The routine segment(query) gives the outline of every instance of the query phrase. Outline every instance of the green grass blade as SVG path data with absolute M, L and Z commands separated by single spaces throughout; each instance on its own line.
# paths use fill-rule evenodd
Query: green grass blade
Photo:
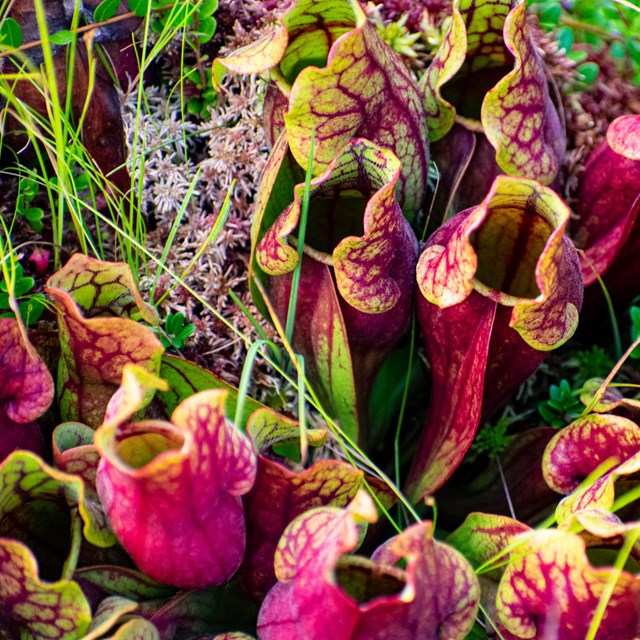
M 234 421 L 235 428 L 241 429 L 242 416 L 243 416 L 254 364 L 262 346 L 270 343 L 266 340 L 256 340 L 250 347 L 247 353 L 244 364 L 238 389 L 238 396 Z M 277 348 L 276 344 L 272 343 L 273 347 Z
M 298 396 L 298 414 L 300 437 L 300 445 L 301 465 L 305 466 L 308 459 L 308 440 L 306 422 L 306 401 L 304 392 L 300 391 L 305 388 L 306 377 L 305 376 L 305 366 L 304 357 L 298 353 L 297 357 L 298 365 L 298 387 L 299 391 Z
M 315 128 L 312 128 L 310 148 L 305 178 L 305 187 L 302 205 L 297 244 L 298 262 L 293 273 L 288 311 L 287 316 L 285 333 L 287 341 L 291 343 L 293 334 L 297 303 L 297 299 L 302 263 L 310 197 L 310 184 L 312 177 L 313 160 L 315 136 Z
M 611 597 L 625 565 L 638 538 L 640 538 L 640 528 L 628 533 L 625 537 L 624 542 L 619 552 L 616 557 L 611 574 L 604 588 L 599 600 L 586 636 L 584 640 L 595 640 L 598 631 Z

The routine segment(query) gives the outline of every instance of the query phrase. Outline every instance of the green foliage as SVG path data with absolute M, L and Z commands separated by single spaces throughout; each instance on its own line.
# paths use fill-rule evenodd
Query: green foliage
M 212 72 L 207 55 L 203 55 L 201 47 L 212 39 L 216 31 L 217 24 L 213 15 L 218 6 L 218 0 L 202 0 L 198 2 L 186 2 L 180 3 L 180 10 L 176 12 L 163 12 L 150 24 L 156 32 L 160 32 L 169 25 L 179 29 L 184 29 L 184 42 L 192 51 L 196 59 L 195 65 L 189 67 L 185 66 L 185 80 L 194 85 L 197 90 L 197 95 L 191 96 L 188 100 L 186 106 L 189 113 L 205 118 L 208 116 L 210 108 L 215 104 L 217 93 L 212 86 Z
M 151 6 L 150 0 L 129 0 L 128 4 L 131 11 L 132 11 L 139 17 L 145 17 L 150 10 Z
M 94 18 L 95 22 L 101 22 L 109 19 L 116 15 L 119 5 L 119 0 L 103 0 L 96 8 L 94 12 Z
M 636 306 L 630 306 L 629 313 L 631 321 L 631 342 L 636 341 L 640 336 L 640 307 Z M 631 359 L 640 360 L 640 347 L 635 348 L 630 355 Z
M 152 19 L 151 26 L 156 33 L 161 33 L 167 29 L 185 29 L 187 43 L 195 50 L 201 45 L 209 41 L 215 33 L 217 24 L 213 15 L 218 7 L 218 0 L 190 0 L 183 2 L 175 2 L 167 10 L 167 3 L 154 1 L 151 4 L 151 9 L 158 10 L 158 14 Z
M 14 314 L 10 307 L 9 294 L 10 289 L 17 300 L 20 314 L 26 326 L 34 324 L 41 317 L 46 305 L 46 299 L 43 293 L 30 294 L 35 285 L 35 280 L 31 277 L 25 276 L 21 265 L 16 262 L 13 277 L 13 287 L 4 279 L 0 281 L 0 317 L 14 317 Z
M 551 384 L 549 391 L 549 399 L 543 402 L 538 405 L 538 411 L 541 416 L 548 425 L 553 427 L 560 428 L 565 426 L 579 416 L 584 408 L 579 399 L 580 390 L 573 390 L 569 382 L 565 378 L 557 385 Z
M 0 25 L 0 40 L 5 47 L 16 48 L 22 44 L 23 38 L 22 30 L 19 24 L 12 18 L 6 17 Z
M 149 13 L 151 29 L 157 34 L 183 31 L 183 44 L 192 51 L 196 60 L 193 66 L 185 66 L 183 80 L 194 86 L 198 90 L 196 95 L 190 97 L 186 103 L 186 108 L 189 113 L 203 117 L 207 117 L 211 106 L 215 103 L 216 94 L 211 81 L 211 71 L 208 56 L 202 54 L 202 46 L 209 42 L 215 34 L 217 26 L 214 14 L 218 7 L 218 0 L 195 0 L 167 2 L 160 0 L 129 0 L 129 8 L 142 18 Z
M 72 43 L 77 36 L 71 31 L 66 29 L 64 29 L 54 33 L 50 35 L 50 39 L 51 43 L 55 45 L 66 45 Z
M 189 69 L 185 69 L 186 73 L 185 78 L 188 82 L 192 83 L 198 90 L 198 95 L 190 97 L 187 101 L 187 111 L 191 114 L 199 116 L 203 118 L 207 117 L 210 109 L 214 107 L 217 99 L 217 93 L 212 84 L 212 73 L 211 66 L 209 65 L 204 69 L 200 69 L 193 67 Z
M 181 312 L 168 314 L 165 320 L 164 331 L 158 337 L 165 348 L 171 348 L 179 349 L 183 348 L 186 340 L 195 332 L 196 328 L 194 324 L 190 323 L 185 323 L 185 317 Z
M 401 411 L 406 386 L 408 385 L 407 397 L 411 399 L 421 397 L 421 393 L 429 385 L 424 365 L 419 358 L 411 358 L 411 354 L 413 345 L 406 343 L 394 351 L 385 361 L 379 371 L 372 389 L 369 404 L 369 414 L 370 428 L 375 440 L 383 450 L 386 446 L 386 436 L 389 429 L 397 421 Z
M 16 202 L 16 214 L 25 218 L 28 224 L 34 231 L 39 232 L 43 229 L 43 225 L 42 219 L 45 214 L 41 208 L 31 206 L 31 202 L 37 194 L 39 189 L 37 182 L 30 178 L 22 178 L 19 183 L 18 188 L 18 196 Z
M 411 33 L 406 25 L 408 18 L 408 14 L 404 14 L 398 21 L 387 23 L 384 22 L 379 10 L 372 14 L 372 19 L 377 31 L 385 42 L 398 53 L 409 58 L 417 58 L 417 52 L 424 48 L 420 41 L 422 37 L 422 33 Z
M 614 365 L 614 360 L 605 349 L 597 345 L 592 345 L 590 349 L 579 351 L 567 362 L 567 365 L 576 366 L 577 370 L 574 376 L 574 386 L 580 386 L 592 378 L 605 378 L 611 370 Z
M 465 459 L 466 462 L 471 463 L 481 456 L 486 455 L 493 457 L 500 454 L 507 446 L 514 436 L 507 433 L 510 426 L 515 422 L 523 417 L 522 415 L 515 415 L 508 407 L 494 424 L 486 423 L 479 429 L 475 438 Z
M 561 3 L 557 0 L 527 0 L 530 7 L 539 17 L 542 27 L 549 31 L 554 31 L 557 39 L 569 57 L 579 63 L 577 69 L 582 77 L 578 89 L 587 87 L 595 81 L 599 73 L 599 66 L 594 62 L 586 60 L 588 54 L 584 49 L 574 49 L 574 44 L 584 44 L 592 46 L 598 51 L 605 49 L 616 63 L 620 74 L 627 76 L 636 84 L 640 84 L 640 0 L 632 0 L 623 3 L 615 0 L 601 0 L 597 2 L 590 0 L 576 0 L 566 3 Z

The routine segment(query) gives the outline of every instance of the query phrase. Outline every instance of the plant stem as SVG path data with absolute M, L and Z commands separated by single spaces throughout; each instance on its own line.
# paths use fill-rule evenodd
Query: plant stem
M 408 362 L 399 415 L 398 417 L 394 439 L 394 453 L 395 481 L 397 486 L 401 485 L 400 470 L 400 436 L 406 409 L 413 365 L 413 360 L 415 347 L 416 325 L 415 313 L 412 318 L 409 358 Z
M 78 35 L 121 21 L 136 17 L 140 17 L 135 12 L 131 11 L 129 12 L 115 16 L 109 19 L 99 22 L 81 26 L 75 29 L 69 29 L 70 33 Z M 34 40 L 36 41 L 29 42 L 12 49 L 0 52 L 0 58 L 15 54 L 18 51 L 24 51 L 41 45 L 43 40 Z M 167 10 L 173 7 L 173 4 L 168 4 L 158 9 L 158 11 Z
M 589 414 L 598 403 L 606 391 L 607 387 L 613 380 L 624 363 L 629 357 L 636 347 L 640 346 L 640 337 L 638 337 L 631 345 L 618 361 L 592 398 L 589 404 L 579 416 L 581 418 Z
M 615 2 L 623 6 L 632 10 L 640 13 L 640 7 L 632 3 L 627 0 L 612 0 Z
M 574 18 L 573 18 L 564 15 L 560 17 L 560 24 L 569 27 L 587 32 L 601 37 L 606 40 L 613 41 L 623 42 L 626 40 L 621 36 L 613 33 L 603 28 L 583 22 Z

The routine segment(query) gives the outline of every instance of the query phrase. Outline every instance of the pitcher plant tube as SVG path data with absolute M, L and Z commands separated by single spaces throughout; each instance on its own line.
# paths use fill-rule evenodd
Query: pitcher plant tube
M 395 197 L 401 166 L 394 154 L 364 139 L 357 139 L 344 146 L 325 172 L 311 181 L 309 207 L 297 300 L 293 345 L 305 358 L 307 373 L 333 417 L 338 419 L 348 436 L 357 440 L 361 424 L 366 422 L 365 408 L 373 378 L 383 359 L 408 329 L 411 320 L 415 265 L 418 251 L 417 240 Z M 299 259 L 296 248 L 305 183 L 295 185 L 292 195 L 293 202 L 259 235 L 270 211 L 269 199 L 282 201 L 281 185 L 287 186 L 282 178 L 272 181 L 267 173 L 265 209 L 258 210 L 254 224 L 255 259 L 257 268 L 262 272 L 274 310 L 284 326 L 288 314 L 292 276 Z
M 415 501 L 439 488 L 460 463 L 471 443 L 481 419 L 490 415 L 540 364 L 548 351 L 565 343 L 576 330 L 583 294 L 583 284 L 577 253 L 565 232 L 570 216 L 569 209 L 553 191 L 534 180 L 499 175 L 481 206 L 458 213 L 430 237 L 418 262 L 418 316 L 432 373 L 431 400 L 420 443 L 412 464 L 406 490 Z

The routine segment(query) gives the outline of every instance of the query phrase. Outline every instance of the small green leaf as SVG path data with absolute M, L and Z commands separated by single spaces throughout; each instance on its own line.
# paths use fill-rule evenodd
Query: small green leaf
M 75 188 L 79 191 L 85 189 L 89 187 L 89 177 L 83 173 L 79 175 L 74 177 L 73 180 Z
M 38 192 L 39 188 L 38 184 L 35 180 L 28 178 L 22 178 L 19 183 L 19 192 L 24 198 L 26 202 L 30 202 L 35 196 Z
M 573 30 L 569 27 L 562 27 L 556 31 L 556 37 L 561 48 L 568 52 L 570 51 L 573 45 L 574 41 L 574 34 Z
M 159 34 L 163 32 L 164 28 L 165 21 L 162 20 L 157 18 L 154 18 L 151 22 L 151 28 L 154 33 Z
M 640 337 L 640 307 L 632 306 L 629 311 L 630 316 L 632 324 L 631 329 L 631 340 L 632 342 L 636 340 Z M 638 347 L 631 353 L 630 357 L 633 359 L 640 359 L 640 347 Z
M 166 319 L 166 328 L 167 332 L 172 334 L 179 330 L 184 324 L 184 315 L 180 312 L 173 314 L 169 314 Z
M 540 17 L 540 22 L 543 27 L 551 29 L 557 26 L 559 22 L 561 14 L 562 9 L 561 5 L 558 3 L 550 5 L 543 10 Z
M 20 25 L 13 18 L 5 17 L 0 26 L 0 39 L 3 44 L 9 47 L 16 48 L 20 46 L 23 42 L 23 34 Z
M 611 44 L 609 50 L 612 57 L 622 60 L 626 58 L 627 54 L 627 48 L 624 43 L 616 41 Z
M 201 93 L 201 97 L 205 100 L 207 104 L 213 104 L 217 98 L 217 92 L 212 88 L 208 88 Z
M 19 303 L 19 307 L 20 313 L 26 325 L 30 326 L 36 323 L 42 315 L 46 307 L 46 298 L 44 294 L 38 293 Z
M 199 81 L 199 74 L 197 68 L 185 68 L 183 76 L 184 80 L 197 84 Z
M 216 19 L 210 16 L 203 19 L 200 19 L 196 33 L 201 44 L 210 41 L 216 31 L 217 24 Z
M 96 8 L 94 12 L 94 22 L 102 22 L 108 20 L 116 15 L 118 8 L 120 3 L 119 0 L 103 0 Z
M 583 62 L 588 57 L 588 53 L 584 50 L 572 50 L 567 53 L 567 57 L 576 62 Z
M 166 336 L 161 334 L 160 339 L 164 347 L 168 347 L 172 346 L 178 349 L 182 348 L 186 339 L 192 335 L 195 331 L 195 326 L 190 323 L 185 324 L 185 318 L 183 314 L 179 312 L 177 313 L 168 315 L 165 321 L 165 330 Z
M 50 41 L 55 45 L 65 45 L 70 43 L 74 40 L 75 36 L 71 31 L 65 29 L 59 31 L 55 33 L 50 35 Z
M 549 399 L 545 402 L 538 405 L 538 411 L 545 422 L 548 426 L 557 427 L 563 427 L 581 413 L 582 407 L 576 393 L 572 390 L 571 386 L 567 380 L 563 378 L 558 385 L 551 385 L 549 391 Z
M 585 83 L 590 84 L 594 82 L 598 75 L 600 71 L 598 64 L 594 62 L 584 62 L 577 67 L 577 71 L 581 74 Z
M 43 226 L 42 220 L 44 216 L 44 212 L 41 208 L 33 207 L 29 207 L 23 214 L 32 229 L 37 232 L 41 230 Z
M 134 12 L 139 17 L 145 17 L 149 10 L 150 0 L 129 0 L 128 2 L 130 10 Z
M 627 49 L 631 58 L 636 64 L 640 65 L 640 42 L 636 39 L 632 38 L 628 38 L 626 41 Z
M 203 19 L 213 15 L 213 13 L 217 10 L 218 6 L 218 0 L 203 0 L 198 9 L 198 18 L 202 20 Z
M 203 106 L 203 103 L 200 98 L 196 97 L 190 97 L 187 102 L 187 112 L 193 115 L 197 115 L 200 114 Z
M 33 288 L 35 284 L 35 280 L 30 277 L 24 277 L 23 274 L 22 266 L 18 264 L 15 270 L 15 280 L 13 286 L 13 293 L 16 298 L 25 294 Z M 6 281 L 2 281 L 0 284 L 0 300 L 5 301 L 6 297 L 2 294 L 8 294 L 8 286 Z M 6 306 L 0 301 L 0 307 Z

